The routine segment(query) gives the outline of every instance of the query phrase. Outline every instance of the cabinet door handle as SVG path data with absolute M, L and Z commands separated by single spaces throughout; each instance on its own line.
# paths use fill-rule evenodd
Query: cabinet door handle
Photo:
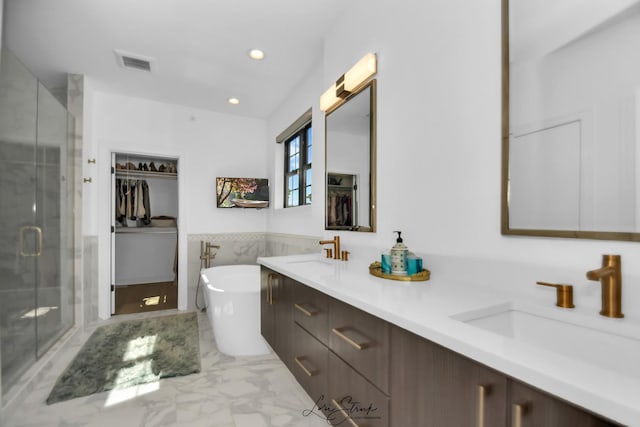
M 348 421 L 351 426 L 354 427 L 360 427 L 349 415 L 348 411 L 340 405 L 336 399 L 332 399 L 332 403 L 335 405 L 339 412 L 341 412 L 344 416 L 346 421 Z
M 332 332 L 352 346 L 358 350 L 363 350 L 370 346 L 370 343 L 366 342 L 358 342 L 351 338 L 347 336 L 344 332 L 349 327 L 343 327 L 339 328 L 332 328 Z
M 24 226 L 20 228 L 19 237 L 19 251 L 21 256 L 26 257 L 39 257 L 42 253 L 42 229 L 37 226 Z M 24 242 L 25 238 L 24 236 L 26 231 L 35 231 L 37 236 L 37 246 L 35 252 L 24 252 Z
M 273 296 L 273 289 L 274 285 L 273 282 L 279 279 L 278 275 L 274 273 L 270 273 L 268 274 L 267 287 L 267 302 L 269 305 L 273 305 L 274 301 Z
M 304 364 L 304 361 L 308 359 L 304 356 L 300 356 L 298 357 L 294 357 L 295 361 L 304 372 L 307 376 L 312 377 L 317 374 L 317 370 L 311 370 L 307 368 Z
M 319 311 L 309 304 L 300 304 L 296 303 L 295 302 L 294 307 L 304 314 L 309 317 L 311 317 L 319 313 Z M 311 307 L 311 309 L 308 308 Z
M 492 390 L 491 385 L 477 385 L 477 395 L 476 418 L 476 427 L 485 427 L 485 401 L 487 396 L 491 394 Z
M 523 427 L 523 418 L 527 413 L 529 409 L 529 405 L 526 403 L 514 403 L 512 406 L 512 427 Z
M 269 306 L 270 305 L 272 304 L 271 295 L 271 289 L 272 285 L 271 280 L 272 278 L 270 273 L 267 278 L 266 300 L 266 302 Z

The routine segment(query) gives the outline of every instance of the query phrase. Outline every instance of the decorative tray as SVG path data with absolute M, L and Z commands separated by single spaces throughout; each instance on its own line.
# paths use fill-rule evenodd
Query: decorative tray
M 398 275 L 387 274 L 382 272 L 381 265 L 380 261 L 377 261 L 370 264 L 369 269 L 370 274 L 378 277 L 392 280 L 401 281 L 426 281 L 430 279 L 430 270 L 424 269 L 416 274 L 404 276 Z

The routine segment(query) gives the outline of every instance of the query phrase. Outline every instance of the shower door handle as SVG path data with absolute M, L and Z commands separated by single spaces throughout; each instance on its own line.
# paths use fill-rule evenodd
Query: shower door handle
M 20 228 L 19 239 L 19 247 L 20 255 L 24 257 L 36 257 L 42 255 L 42 229 L 37 226 L 24 226 Z M 25 252 L 24 245 L 25 237 L 25 233 L 28 231 L 34 231 L 37 237 L 37 241 L 36 250 L 33 252 Z

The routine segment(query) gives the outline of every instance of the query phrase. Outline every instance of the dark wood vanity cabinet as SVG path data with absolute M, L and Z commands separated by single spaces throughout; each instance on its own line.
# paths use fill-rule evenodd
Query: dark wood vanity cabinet
M 474 361 L 400 328 L 391 327 L 391 426 L 462 426 L 563 427 L 573 426 L 588 427 L 617 425 L 606 421 L 548 394 L 534 389 Z
M 293 289 L 293 298 L 292 300 L 294 321 L 309 333 L 326 346 L 329 346 L 329 300 L 332 299 L 325 294 L 307 286 L 298 283 Z
M 291 293 L 295 282 L 291 279 L 278 273 L 272 271 L 263 267 L 261 270 L 261 332 L 264 338 L 289 369 L 292 369 L 291 351 L 291 347 L 293 320 L 293 313 L 291 309 Z
M 330 299 L 330 328 L 329 344 L 332 351 L 359 372 L 383 392 L 389 394 L 389 324 L 385 321 L 335 299 Z
M 316 404 L 327 416 L 330 402 L 328 399 L 329 393 L 329 349 L 297 323 L 293 326 L 292 357 L 294 363 L 291 371 L 301 385 Z
M 480 426 L 493 427 L 506 425 L 506 410 L 507 380 L 505 376 L 467 359 L 432 342 L 400 328 L 392 327 L 391 332 L 391 404 L 391 426 Z
M 390 398 L 376 387 L 366 378 L 334 353 L 329 352 L 329 366 L 330 376 L 328 397 L 332 410 L 328 417 L 329 421 L 334 425 L 347 426 L 387 427 L 395 424 L 390 424 Z
M 328 387 L 329 383 L 329 352 L 328 348 L 329 306 L 329 296 L 299 283 L 293 287 L 291 305 L 294 323 L 293 329 L 292 356 L 294 364 L 292 372 L 298 381 L 321 410 L 329 417 L 331 409 L 327 400 L 329 393 Z
M 410 426 L 431 427 L 466 426 L 487 427 L 516 426 L 523 427 L 612 426 L 616 425 L 550 395 L 534 389 L 470 359 L 284 276 L 262 267 L 262 334 L 316 404 L 315 412 L 321 411 L 332 425 L 380 427 L 405 427 Z

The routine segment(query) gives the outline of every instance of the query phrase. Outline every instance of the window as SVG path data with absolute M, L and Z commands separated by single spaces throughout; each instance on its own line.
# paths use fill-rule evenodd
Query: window
M 285 199 L 285 208 L 303 205 L 308 205 L 312 203 L 312 124 L 309 122 L 290 136 L 284 142 L 285 161 L 284 165 Z

